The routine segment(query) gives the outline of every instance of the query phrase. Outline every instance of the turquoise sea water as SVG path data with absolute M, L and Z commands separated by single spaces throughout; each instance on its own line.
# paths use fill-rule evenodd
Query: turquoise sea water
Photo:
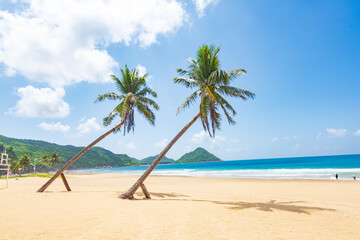
M 154 175 L 200 176 L 207 177 L 226 177 L 249 178 L 298 178 L 311 179 L 315 178 L 328 179 L 334 178 L 335 173 L 338 173 L 340 179 L 351 179 L 355 175 L 360 181 L 360 154 L 355 155 L 322 156 L 314 157 L 280 158 L 268 159 L 242 160 L 198 163 L 176 164 L 158 165 L 153 172 Z M 148 166 L 135 166 L 131 167 L 122 167 L 95 169 L 79 170 L 76 172 L 107 173 L 115 173 L 138 174 L 143 173 Z

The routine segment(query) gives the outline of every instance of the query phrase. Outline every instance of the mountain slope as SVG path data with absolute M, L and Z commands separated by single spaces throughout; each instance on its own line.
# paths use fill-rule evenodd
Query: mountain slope
M 206 162 L 221 161 L 219 158 L 214 155 L 210 153 L 206 150 L 200 147 L 193 151 L 185 154 L 179 159 L 175 162 L 178 163 L 189 163 L 202 162 Z
M 57 165 L 53 167 L 56 168 L 62 165 L 69 160 L 85 147 L 77 147 L 69 145 L 64 146 L 37 140 L 27 140 L 10 138 L 0 135 L 0 144 L 4 145 L 8 150 L 11 146 L 17 157 L 25 153 L 30 155 L 32 159 L 36 158 L 40 159 L 42 155 L 46 153 L 48 154 L 54 151 L 59 152 L 62 157 L 62 161 Z M 68 168 L 71 169 L 87 168 L 110 167 L 118 167 L 123 166 L 140 165 L 136 159 L 132 158 L 125 154 L 115 154 L 110 151 L 100 147 L 93 147 Z
M 152 156 L 142 159 L 141 161 L 140 159 L 140 164 L 143 165 L 148 165 L 152 163 L 156 158 L 158 155 L 154 156 Z M 159 164 L 167 164 L 176 163 L 174 159 L 169 158 L 168 159 L 165 155 L 162 160 L 161 160 Z
M 37 169 L 40 171 L 47 170 L 46 166 L 41 166 L 40 159 L 44 154 L 49 154 L 54 151 L 59 152 L 62 157 L 62 161 L 51 169 L 58 169 L 62 166 L 85 147 L 77 147 L 70 145 L 65 145 L 65 146 L 38 140 L 28 140 L 11 138 L 0 135 L 0 148 L 1 152 L 4 146 L 7 149 L 9 154 L 10 160 L 18 157 L 23 154 L 29 154 L 32 160 L 37 158 Z M 93 147 L 69 167 L 69 169 L 84 169 L 108 167 L 115 167 L 140 165 L 148 165 L 152 163 L 157 156 L 153 156 L 145 158 L 140 161 L 125 154 L 115 154 L 101 147 Z M 184 154 L 178 161 L 165 157 L 161 160 L 160 164 L 187 163 L 221 161 L 220 159 L 204 149 L 199 147 L 194 151 Z

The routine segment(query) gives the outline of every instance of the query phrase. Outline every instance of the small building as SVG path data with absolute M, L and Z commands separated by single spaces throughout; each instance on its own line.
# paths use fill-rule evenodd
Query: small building
M 6 177 L 6 189 L 8 186 L 8 179 L 9 175 L 10 167 L 9 161 L 8 154 L 6 154 L 6 150 L 5 149 L 3 153 L 1 153 L 0 166 L 0 170 L 6 171 L 7 172 Z

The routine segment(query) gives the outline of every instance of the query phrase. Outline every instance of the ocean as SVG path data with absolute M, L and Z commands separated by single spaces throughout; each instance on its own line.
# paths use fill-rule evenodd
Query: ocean
M 355 155 L 320 156 L 312 157 L 280 158 L 247 160 L 239 160 L 216 162 L 190 163 L 180 164 L 174 164 L 158 165 L 155 169 L 152 174 L 157 175 L 188 176 L 211 177 L 240 178 L 261 178 L 292 179 L 296 178 L 305 179 L 335 179 L 335 173 L 339 174 L 339 179 L 351 180 L 355 175 L 360 181 L 360 154 Z M 144 172 L 148 166 L 133 166 L 131 167 L 121 167 L 94 169 L 78 170 L 75 172 L 104 173 L 113 173 L 136 174 L 140 174 Z

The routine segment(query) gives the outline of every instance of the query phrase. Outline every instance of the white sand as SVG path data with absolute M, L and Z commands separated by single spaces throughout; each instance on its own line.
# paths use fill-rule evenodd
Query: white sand
M 129 188 L 138 179 L 136 175 L 100 174 L 96 175 L 68 175 L 68 181 L 73 191 L 66 192 L 61 179 L 57 179 L 44 193 L 36 193 L 37 189 L 49 179 L 42 178 L 22 178 L 9 180 L 9 189 L 4 189 L 6 180 L 0 180 L 0 239 L 143 239 L 277 239 L 360 239 L 360 181 L 294 180 L 259 180 L 212 178 L 176 177 L 152 176 L 144 183 L 152 196 L 152 200 L 144 200 L 140 191 L 136 196 L 137 200 L 122 200 L 117 197 Z

